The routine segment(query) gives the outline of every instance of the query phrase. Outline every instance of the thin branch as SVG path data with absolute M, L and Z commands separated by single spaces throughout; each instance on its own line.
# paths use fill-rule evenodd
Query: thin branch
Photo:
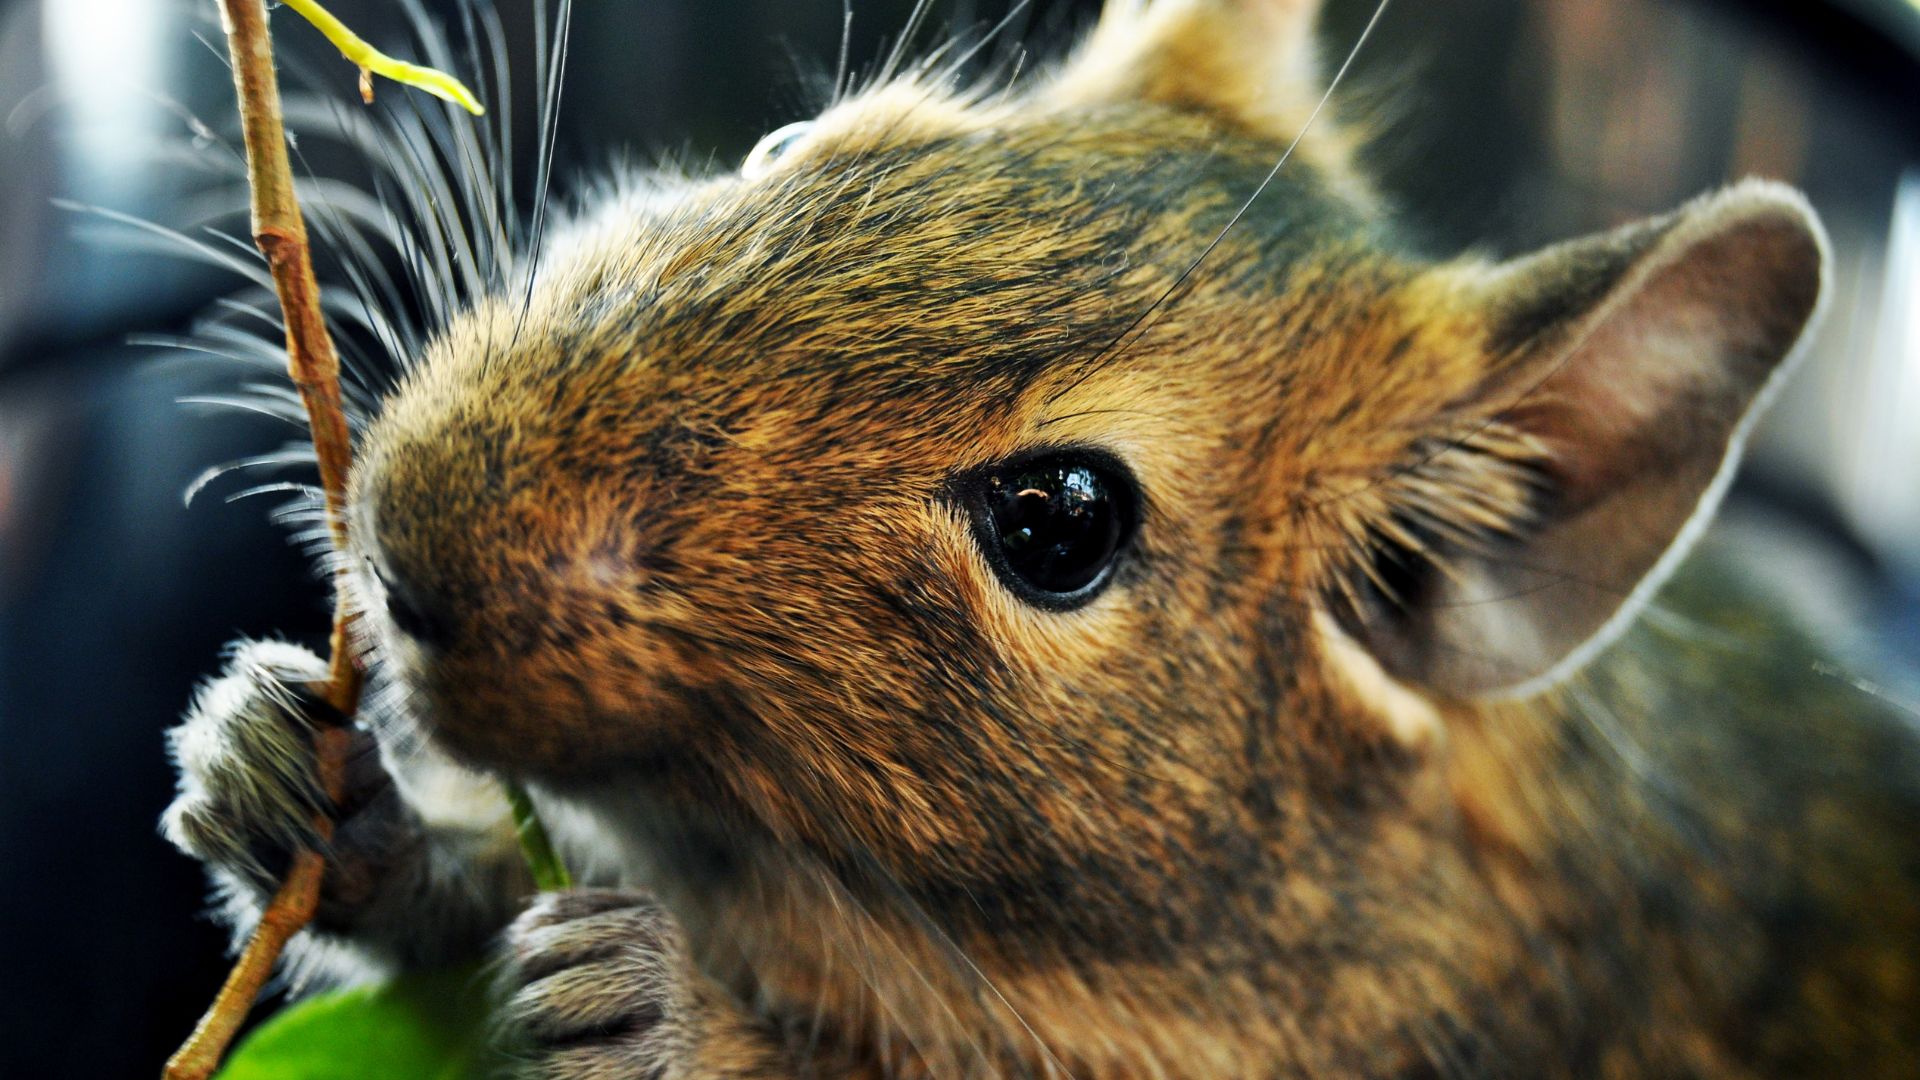
M 296 851 L 286 878 L 273 897 L 214 1000 L 185 1044 L 167 1063 L 163 1080 L 204 1080 L 215 1071 L 286 945 L 314 916 L 325 871 L 324 859 L 315 851 Z M 318 735 L 321 756 L 342 760 L 347 739 L 345 729 L 332 728 Z M 324 818 L 315 821 L 328 834 L 332 828 Z M 328 742 L 338 742 L 338 749 L 326 749 Z
M 289 373 L 307 411 L 333 546 L 345 551 L 345 494 L 351 459 L 350 434 L 341 399 L 338 359 L 327 331 L 307 235 L 294 188 L 264 0 L 219 0 L 243 127 L 250 191 L 253 240 L 266 260 L 283 313 Z M 317 907 L 326 864 L 317 850 L 296 851 L 288 876 L 267 906 L 218 995 L 185 1045 L 166 1065 L 164 1080 L 206 1080 L 217 1067 L 289 941 L 309 923 Z M 352 660 L 351 614 L 337 590 L 328 679 L 311 689 L 331 705 L 340 720 L 316 727 L 314 740 L 317 778 L 332 805 L 341 800 L 349 724 L 359 704 L 363 676 Z M 462 83 L 436 70 L 392 60 L 352 33 L 314 0 L 286 0 L 295 11 L 311 21 L 363 71 L 362 95 L 370 97 L 369 72 L 385 75 L 457 103 L 477 114 L 484 111 Z M 507 784 L 521 843 L 538 885 L 543 889 L 568 888 L 571 882 L 523 788 Z M 319 849 L 331 841 L 334 823 L 322 814 L 312 823 Z
M 295 195 L 264 0 L 219 0 L 242 119 L 250 188 L 252 236 L 267 262 L 284 315 L 290 376 L 307 409 L 334 546 L 345 549 L 344 501 L 351 454 L 350 434 L 341 403 L 338 359 L 326 329 L 305 227 Z M 270 902 L 217 997 L 185 1045 L 166 1065 L 164 1080 L 204 1080 L 211 1075 L 252 1006 L 283 948 L 312 918 L 326 867 L 317 851 L 297 851 L 286 880 Z M 314 689 L 343 717 L 351 718 L 358 705 L 362 681 L 349 644 L 351 613 L 336 602 L 328 682 Z M 328 726 L 315 731 L 315 755 L 320 784 L 333 804 L 340 800 L 348 736 L 343 727 Z M 322 815 L 313 825 L 322 846 L 331 838 L 332 821 Z

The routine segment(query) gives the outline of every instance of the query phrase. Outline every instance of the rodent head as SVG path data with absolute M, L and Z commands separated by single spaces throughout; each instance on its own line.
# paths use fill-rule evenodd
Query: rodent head
M 922 898 L 964 894 L 990 918 L 1082 921 L 1211 889 L 1221 876 L 1352 852 L 1416 770 L 1436 729 L 1431 702 L 1532 688 L 1601 641 L 1710 495 L 1755 400 L 1808 321 L 1820 291 L 1823 245 L 1806 207 L 1777 188 L 1745 185 L 1664 218 L 1511 262 L 1427 262 L 1394 248 L 1327 120 L 1249 203 L 1314 104 L 1306 5 L 1176 0 L 1115 7 L 1086 47 L 1052 76 L 1021 90 L 966 99 L 917 81 L 890 84 L 838 104 L 752 175 L 630 186 L 566 229 L 543 256 L 532 292 L 483 303 L 448 329 L 392 396 L 367 438 L 355 481 L 353 529 L 376 633 L 443 743 L 468 760 L 555 786 L 633 782 L 832 860 L 872 860 Z M 1090 541 L 1096 580 L 1050 598 L 1005 557 L 991 487 L 1077 466 L 1106 490 L 1115 529 Z

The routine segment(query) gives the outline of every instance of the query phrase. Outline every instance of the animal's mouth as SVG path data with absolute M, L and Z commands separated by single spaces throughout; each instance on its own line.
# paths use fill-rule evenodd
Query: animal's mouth
M 411 570 L 360 530 L 355 539 L 361 550 L 349 576 L 361 618 L 361 640 L 422 729 L 455 758 L 471 766 L 513 777 L 572 785 L 649 768 L 696 735 L 712 730 L 717 719 L 704 663 L 681 639 L 661 629 L 625 580 L 606 582 L 599 563 L 527 566 L 509 556 L 456 559 L 431 538 L 409 542 L 434 549 Z
M 463 765 L 570 796 L 578 794 L 604 801 L 614 792 L 633 792 L 633 801 L 650 800 L 649 818 L 660 818 L 666 805 L 702 811 L 736 799 L 731 773 L 738 770 L 741 730 L 754 723 L 745 706 L 721 690 L 688 685 L 665 673 L 664 663 L 650 670 L 644 652 L 629 668 L 617 668 L 603 656 L 556 644 L 528 650 L 480 647 L 426 648 L 382 626 L 384 677 L 396 688 L 422 734 Z M 695 816 L 685 822 L 691 832 L 706 818 Z M 737 762 L 731 771 L 721 767 L 727 759 Z
M 420 723 L 431 736 L 460 761 L 503 775 L 569 788 L 592 785 L 603 778 L 642 776 L 669 770 L 671 761 L 648 733 L 656 727 L 644 711 L 610 708 L 591 687 L 582 686 L 570 676 L 518 667 L 495 658 L 416 656 L 397 665 Z

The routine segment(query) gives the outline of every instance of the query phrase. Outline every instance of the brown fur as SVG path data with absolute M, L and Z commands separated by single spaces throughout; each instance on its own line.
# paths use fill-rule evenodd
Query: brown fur
M 1568 676 L 1643 600 L 1816 303 L 1824 251 L 1804 206 L 1774 188 L 1744 187 L 1648 225 L 1516 263 L 1428 262 L 1399 250 L 1329 120 L 1200 263 L 1318 101 L 1306 3 L 1165 0 L 1116 6 L 1076 58 L 1036 86 L 970 98 L 906 81 L 842 101 L 763 175 L 706 180 L 572 224 L 545 257 L 529 302 L 501 296 L 457 320 L 384 406 L 356 469 L 352 529 L 377 655 L 431 739 L 460 759 L 531 782 L 599 881 L 652 890 L 679 923 L 697 992 L 677 1069 L 686 1076 L 1261 1076 L 1902 1074 L 1920 1045 L 1912 801 L 1920 755 L 1882 719 L 1805 694 L 1743 701 L 1716 672 L 1752 659 L 1632 639 Z M 1127 463 L 1146 500 L 1142 529 L 1112 588 L 1068 613 L 1029 607 L 995 580 L 949 487 L 964 471 L 1045 446 L 1100 448 Z M 1602 713 L 1651 765 L 1595 734 Z

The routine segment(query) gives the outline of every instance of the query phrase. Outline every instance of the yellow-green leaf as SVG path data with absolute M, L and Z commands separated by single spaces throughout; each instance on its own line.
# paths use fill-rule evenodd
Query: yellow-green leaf
M 486 1030 L 487 1001 L 484 975 L 477 966 L 432 973 L 408 975 L 382 984 L 312 997 L 289 1007 L 267 1021 L 239 1045 L 215 1080 L 367 1080 L 390 1077 L 411 1080 L 480 1080 L 492 1073 Z
M 444 72 L 389 57 L 361 38 L 315 0 L 283 0 L 287 5 L 311 23 L 338 48 L 345 58 L 367 72 L 416 88 L 453 103 L 476 115 L 486 112 L 473 93 L 459 80 Z

